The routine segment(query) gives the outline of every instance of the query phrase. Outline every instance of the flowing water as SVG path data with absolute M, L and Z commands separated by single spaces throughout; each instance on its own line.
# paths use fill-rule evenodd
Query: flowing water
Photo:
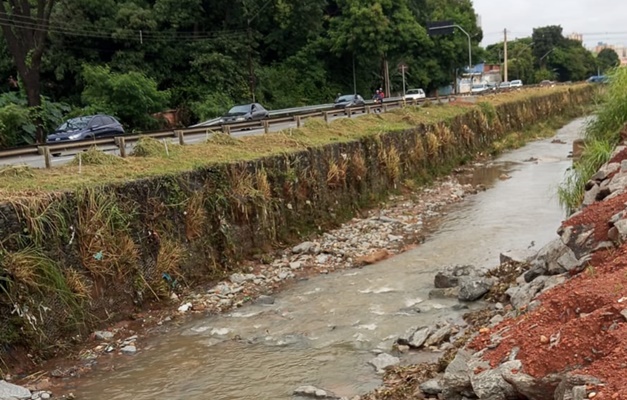
M 430 324 L 442 319 L 459 319 L 463 311 L 455 300 L 430 300 L 428 295 L 437 269 L 450 264 L 471 264 L 481 267 L 497 266 L 500 252 L 529 247 L 537 249 L 556 237 L 556 231 L 564 215 L 557 202 L 556 190 L 571 162 L 567 157 L 585 121 L 580 119 L 561 129 L 556 138 L 568 144 L 552 143 L 550 139 L 535 142 L 501 157 L 490 165 L 477 171 L 472 179 L 488 186 L 489 190 L 470 197 L 443 218 L 439 230 L 418 248 L 372 266 L 320 276 L 299 282 L 276 296 L 276 302 L 271 305 L 248 305 L 226 315 L 209 317 L 192 322 L 156 339 L 117 371 L 96 372 L 74 390 L 79 399 L 194 399 L 229 400 L 290 399 L 293 390 L 300 385 L 315 385 L 344 396 L 362 394 L 378 386 L 381 379 L 367 363 L 378 348 L 389 352 L 395 338 L 410 327 Z M 420 355 L 402 362 L 420 362 Z M 498 179 L 504 174 L 510 175 L 510 179 Z

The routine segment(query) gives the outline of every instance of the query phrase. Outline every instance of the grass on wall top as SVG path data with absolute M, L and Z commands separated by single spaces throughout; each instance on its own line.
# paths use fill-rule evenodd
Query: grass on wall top
M 173 174 L 212 164 L 251 160 L 266 156 L 288 153 L 333 143 L 349 142 L 371 135 L 409 129 L 421 123 L 427 124 L 449 120 L 479 106 L 468 103 L 455 102 L 441 105 L 432 104 L 427 107 L 416 107 L 410 106 L 383 114 L 375 114 L 349 119 L 340 119 L 327 124 L 320 118 L 307 119 L 301 129 L 293 128 L 260 136 L 249 136 L 237 138 L 211 137 L 206 143 L 183 146 L 168 144 L 168 151 L 159 151 L 163 143 L 152 139 L 145 140 L 138 152 L 124 159 L 113 160 L 109 157 L 97 157 L 89 152 L 79 167 L 77 162 L 47 170 L 25 167 L 0 169 L 0 198 L 31 196 L 50 191 L 75 189 L 79 187 L 119 182 L 154 176 Z M 484 100 L 495 105 L 522 100 L 554 93 L 566 92 L 569 87 L 560 86 L 552 88 L 536 88 L 485 97 Z

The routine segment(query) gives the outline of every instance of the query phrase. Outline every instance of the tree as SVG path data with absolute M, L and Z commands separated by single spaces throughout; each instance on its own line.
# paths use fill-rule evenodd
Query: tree
M 563 46 L 565 39 L 562 33 L 563 30 L 561 26 L 554 26 L 548 26 L 536 28 L 533 29 L 532 40 L 534 44 L 533 51 L 534 56 L 540 66 L 546 66 L 546 58 L 555 48 Z
M 164 110 L 169 99 L 169 92 L 158 91 L 156 82 L 140 72 L 112 73 L 108 67 L 84 65 L 83 79 L 86 85 L 82 96 L 84 101 L 90 108 L 90 112 L 105 112 L 110 113 L 120 118 L 122 122 L 133 127 L 145 129 L 155 128 L 156 120 L 150 115 Z
M 34 1 L 24 0 L 20 1 L 12 0 L 0 0 L 0 22 L 7 46 L 15 62 L 18 73 L 21 77 L 27 96 L 28 106 L 32 108 L 41 107 L 40 84 L 40 76 L 42 59 L 49 27 L 49 22 L 55 0 L 38 0 Z M 42 126 L 38 124 L 36 138 L 38 142 L 43 142 L 45 138 Z
M 620 66 L 620 59 L 617 53 L 613 49 L 609 48 L 605 48 L 598 53 L 597 58 L 597 65 L 601 72 L 605 73 L 613 68 Z

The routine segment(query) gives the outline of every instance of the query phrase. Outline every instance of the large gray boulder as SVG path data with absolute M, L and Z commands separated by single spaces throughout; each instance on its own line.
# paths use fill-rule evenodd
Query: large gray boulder
M 500 264 L 504 264 L 512 262 L 520 264 L 529 262 L 536 257 L 537 251 L 530 249 L 519 249 L 517 250 L 511 250 L 500 254 Z
M 561 239 L 559 238 L 549 243 L 540 250 L 532 263 L 535 268 L 546 270 L 546 274 L 552 275 L 556 275 L 570 271 L 578 267 L 579 263 L 578 258 L 574 251 L 566 244 L 565 245 L 564 240 L 575 241 L 579 239 L 579 235 L 571 235 L 571 229 L 565 231 L 566 233 Z
M 367 362 L 374 367 L 377 373 L 381 373 L 385 372 L 385 369 L 391 366 L 398 365 L 400 362 L 400 358 L 392 356 L 386 353 L 381 353 L 376 357 Z
M 30 399 L 32 395 L 30 391 L 24 387 L 9 383 L 3 380 L 0 380 L 0 400 Z
M 460 278 L 464 276 L 470 276 L 479 275 L 478 271 L 475 266 L 469 265 L 455 265 L 447 267 L 443 270 L 437 273 L 434 279 L 434 284 L 435 288 L 441 289 L 450 288 L 458 286 Z
M 478 300 L 487 293 L 488 293 L 495 283 L 493 279 L 484 277 L 472 276 L 465 277 L 462 277 L 459 281 L 459 290 L 458 300 L 469 302 Z
M 442 398 L 445 400 L 455 400 L 461 398 L 460 394 L 471 392 L 472 388 L 470 377 L 470 371 L 468 365 L 472 355 L 471 352 L 462 349 L 458 351 L 454 359 L 447 367 L 441 381 L 442 387 Z
M 504 371 L 520 370 L 523 364 L 518 360 L 512 360 L 504 363 L 494 369 L 487 369 L 477 374 L 471 374 L 471 384 L 475 394 L 479 399 L 494 400 L 504 400 L 517 398 L 517 394 L 512 385 L 505 381 L 502 375 Z M 471 368 L 476 364 L 471 363 Z
M 308 385 L 306 386 L 301 386 L 294 390 L 293 394 L 297 396 L 314 398 L 319 399 L 339 399 L 336 395 L 326 390 L 315 387 L 315 386 Z
M 426 381 L 419 385 L 419 389 L 425 394 L 430 395 L 437 395 L 441 393 L 442 393 L 442 387 L 441 383 L 439 379 L 431 379 L 433 380 Z

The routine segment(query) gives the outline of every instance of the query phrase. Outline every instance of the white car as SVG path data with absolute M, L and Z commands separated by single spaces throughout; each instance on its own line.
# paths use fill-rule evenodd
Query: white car
M 500 82 L 499 88 L 502 89 L 506 89 L 511 87 L 511 83 L 509 82 L 502 82 L 501 84 Z
M 510 82 L 510 87 L 522 87 L 523 85 L 523 84 L 522 80 L 514 80 Z
M 480 83 L 478 84 L 473 84 L 471 89 L 471 93 L 476 94 L 481 94 L 489 91 L 492 89 L 485 83 Z
M 417 89 L 411 89 L 407 90 L 407 91 L 403 97 L 403 100 L 407 101 L 408 100 L 414 100 L 425 99 L 426 95 L 423 89 L 419 88 Z

